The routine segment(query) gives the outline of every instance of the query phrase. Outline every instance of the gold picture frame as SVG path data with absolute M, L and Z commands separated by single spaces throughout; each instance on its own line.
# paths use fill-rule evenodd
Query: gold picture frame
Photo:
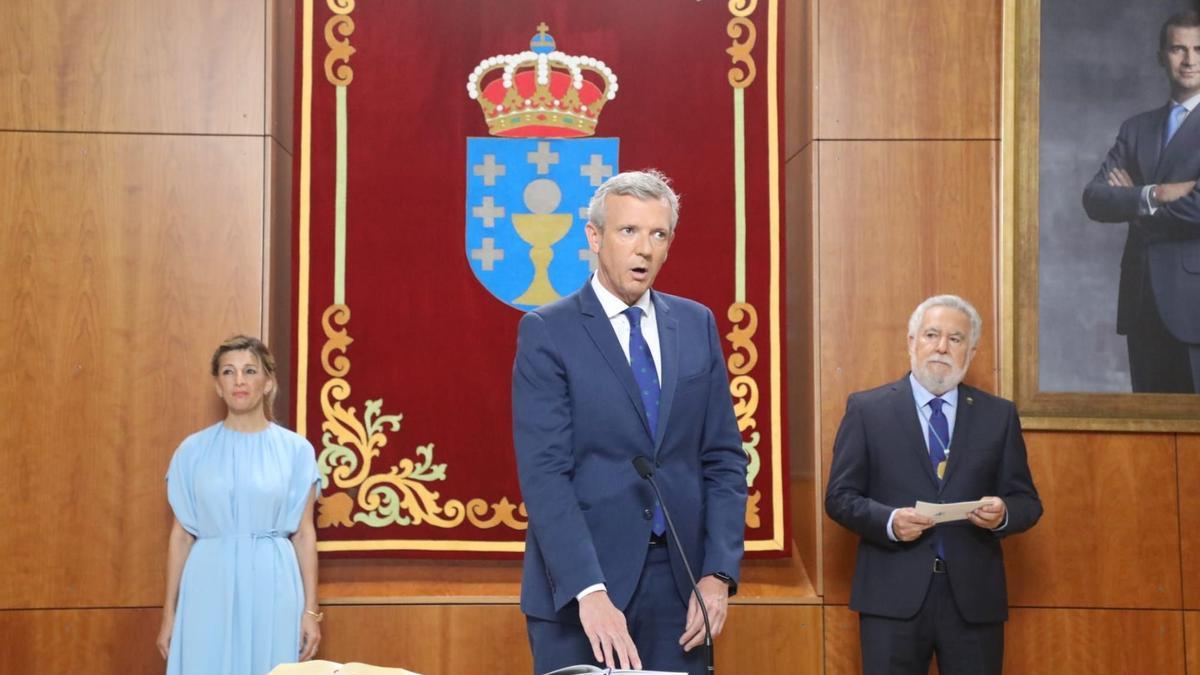
M 1005 0 L 1002 44 L 1000 232 L 999 263 L 1001 392 L 1016 403 L 1026 429 L 1147 432 L 1200 432 L 1200 395 L 1179 394 L 1046 392 L 1039 388 L 1039 184 L 1040 82 L 1042 47 L 1040 0 Z

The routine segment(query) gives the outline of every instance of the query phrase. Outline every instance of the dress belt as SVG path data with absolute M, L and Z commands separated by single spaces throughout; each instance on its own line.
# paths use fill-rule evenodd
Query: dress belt
M 198 540 L 214 539 L 215 540 L 248 538 L 253 540 L 262 539 L 272 539 L 285 538 L 287 535 L 276 529 L 260 531 L 246 533 L 212 536 L 197 536 Z

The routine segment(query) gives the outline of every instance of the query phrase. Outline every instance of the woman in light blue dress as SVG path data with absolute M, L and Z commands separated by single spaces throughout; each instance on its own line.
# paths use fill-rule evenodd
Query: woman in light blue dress
M 240 335 L 223 343 L 215 352 L 211 366 L 217 392 L 228 408 L 225 420 L 187 437 L 175 452 L 167 474 L 168 500 L 175 516 L 168 544 L 167 585 L 162 624 L 157 645 L 167 662 L 167 675 L 265 675 L 277 665 L 312 658 L 319 642 L 322 613 L 317 602 L 317 558 L 313 508 L 319 480 L 313 447 L 306 439 L 271 422 L 270 403 L 275 387 L 273 358 L 262 341 Z

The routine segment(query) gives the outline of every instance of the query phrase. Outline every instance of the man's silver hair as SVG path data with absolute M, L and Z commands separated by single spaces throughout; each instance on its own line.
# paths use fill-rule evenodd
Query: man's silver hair
M 955 295 L 945 294 L 931 297 L 925 300 L 915 309 L 910 318 L 908 328 L 908 337 L 915 337 L 918 330 L 927 311 L 934 307 L 947 307 L 955 309 L 966 315 L 969 319 L 971 328 L 970 347 L 976 347 L 981 336 L 982 328 L 982 320 L 976 309 L 967 300 Z
M 620 173 L 608 179 L 597 189 L 590 201 L 588 211 L 589 221 L 602 231 L 605 224 L 605 200 L 609 195 L 620 196 L 632 196 L 642 200 L 663 200 L 668 204 L 670 213 L 669 231 L 673 233 L 678 220 L 680 199 L 670 186 L 668 178 L 657 169 L 648 169 L 644 171 L 633 171 Z

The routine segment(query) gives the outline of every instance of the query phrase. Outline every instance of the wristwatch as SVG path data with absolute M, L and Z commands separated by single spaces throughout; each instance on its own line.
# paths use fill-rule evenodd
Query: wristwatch
M 729 589 L 729 594 L 732 595 L 736 593 L 738 584 L 730 575 L 724 572 L 715 572 L 710 575 L 728 585 Z

